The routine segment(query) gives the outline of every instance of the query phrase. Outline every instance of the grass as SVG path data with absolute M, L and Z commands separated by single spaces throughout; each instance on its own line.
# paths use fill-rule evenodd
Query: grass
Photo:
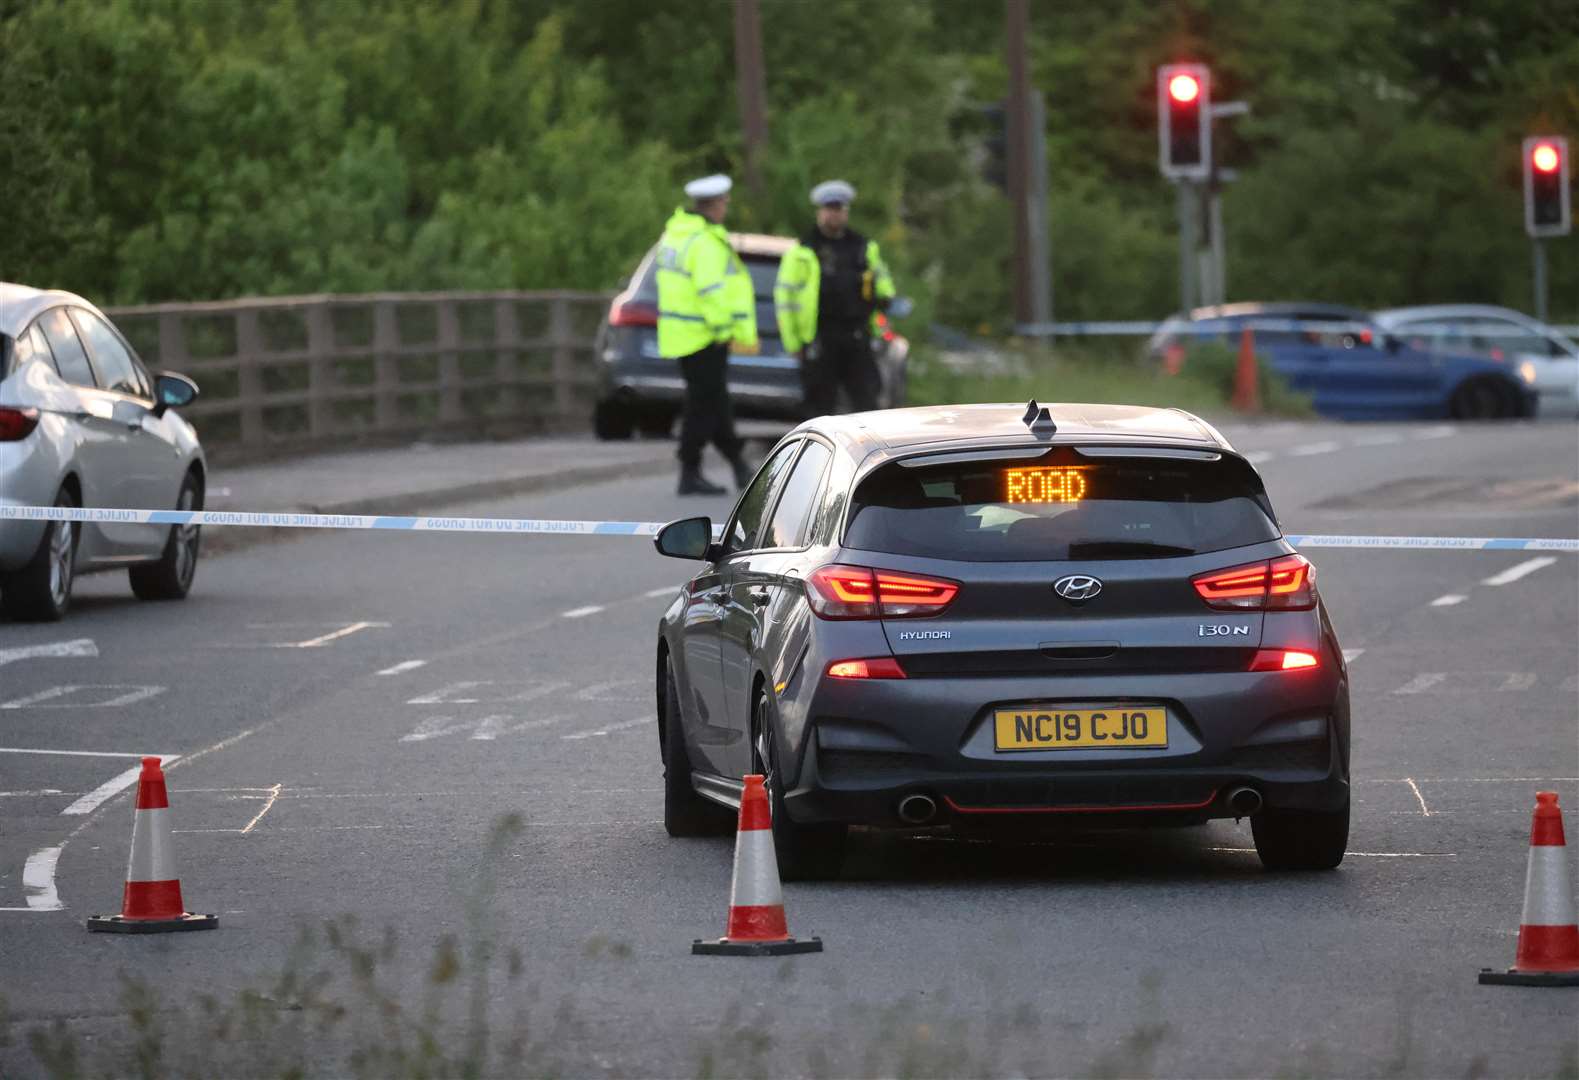
M 1180 408 L 1202 415 L 1219 417 L 1229 414 L 1238 354 L 1220 343 L 1206 343 L 1191 351 L 1181 373 L 1171 376 L 1149 360 L 1137 359 L 1133 343 L 1118 341 L 1084 341 L 1070 344 L 1013 343 L 997 349 L 998 362 L 984 361 L 977 370 L 962 370 L 943 361 L 935 351 L 921 346 L 912 357 L 908 389 L 908 404 L 921 405 L 1037 400 L 1094 403 L 1115 403 Z M 1282 379 L 1269 368 L 1263 356 L 1258 367 L 1263 414 L 1286 417 L 1313 416 L 1308 398 L 1290 391 Z

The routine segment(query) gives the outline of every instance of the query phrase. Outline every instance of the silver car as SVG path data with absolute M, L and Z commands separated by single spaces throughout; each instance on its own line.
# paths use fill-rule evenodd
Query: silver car
M 1387 331 L 1426 351 L 1481 354 L 1503 363 L 1538 394 L 1537 416 L 1572 419 L 1579 415 L 1579 346 L 1551 327 L 1516 310 L 1488 305 L 1454 304 L 1392 309 L 1375 313 L 1375 322 Z
M 206 461 L 193 426 L 170 410 L 193 402 L 198 389 L 190 379 L 172 372 L 151 376 L 127 342 L 97 307 L 75 294 L 0 282 L 0 505 L 149 509 L 202 509 L 206 475 Z M 126 522 L 82 523 L 0 520 L 0 600 L 11 619 L 60 620 L 68 610 L 74 576 L 79 572 L 127 569 L 134 594 L 143 599 L 181 599 L 191 587 L 199 551 L 199 528 Z

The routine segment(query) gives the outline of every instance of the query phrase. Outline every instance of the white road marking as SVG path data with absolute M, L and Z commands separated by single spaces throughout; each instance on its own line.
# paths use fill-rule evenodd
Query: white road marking
M 631 729 L 649 723 L 656 722 L 656 715 L 648 715 L 617 723 L 606 725 L 602 728 L 594 730 L 575 733 L 561 736 L 563 740 L 580 740 L 595 737 L 605 736 L 613 732 Z
M 1376 433 L 1356 437 L 1352 444 L 1357 447 L 1370 447 L 1396 444 L 1402 442 L 1403 438 L 1400 434 L 1392 433 Z
M 382 676 L 390 676 L 399 674 L 425 666 L 428 661 L 422 660 L 408 660 L 379 671 L 375 674 Z
M 1432 812 L 1427 805 L 1419 788 L 1413 778 L 1405 778 L 1405 782 L 1408 786 L 1415 796 L 1420 806 L 1422 815 L 1426 817 L 1432 816 Z
M 1345 851 L 1345 857 L 1409 858 L 1413 857 L 1424 858 L 1452 858 L 1457 857 L 1457 853 L 1438 852 L 1377 852 Z M 1252 848 L 1217 847 L 1207 847 L 1206 851 L 1254 854 L 1256 849 Z
M 481 686 L 488 685 L 488 681 L 463 681 L 450 684 L 429 694 L 419 696 L 408 700 L 407 705 L 452 704 L 473 704 L 478 702 L 478 698 L 461 698 L 449 696 L 455 693 Z
M 0 704 L 0 709 L 49 708 L 104 708 L 125 706 L 156 696 L 167 688 L 160 686 L 140 686 L 123 684 L 73 685 L 52 687 L 29 696 Z M 50 704 L 43 704 L 84 690 L 119 690 L 124 692 L 105 700 L 82 703 L 69 702 Z
M 62 815 L 85 815 L 90 813 L 106 801 L 137 782 L 141 772 L 140 764 L 118 775 L 76 800 L 61 811 Z M 180 755 L 160 755 L 163 766 L 168 766 L 178 759 Z
M 145 753 L 111 752 L 40 749 L 34 748 L 8 748 L 0 747 L 0 753 L 70 756 L 122 758 L 140 758 L 146 756 L 155 756 Z
M 671 585 L 647 591 L 643 594 L 644 598 L 655 598 L 675 595 L 679 590 L 681 586 Z
M 23 883 L 28 910 L 42 911 L 60 910 L 63 906 L 59 899 L 54 879 L 56 864 L 62 851 L 62 845 L 42 849 L 30 855 L 24 864 Z
M 1243 454 L 1244 459 L 1251 464 L 1258 464 L 1276 459 L 1276 454 L 1269 451 L 1259 450 L 1257 451 L 1251 451 Z
M 1418 440 L 1429 440 L 1450 437 L 1456 433 L 1456 428 L 1451 425 L 1442 425 L 1414 433 L 1414 438 Z
M 369 628 L 387 628 L 390 624 L 383 622 L 360 621 L 343 627 L 327 634 L 301 642 L 287 643 L 277 643 L 272 647 L 287 648 L 314 648 L 324 646 L 332 642 Z
M 1427 782 L 1435 784 L 1446 783 L 1563 783 L 1579 781 L 1579 777 L 1541 777 L 1523 776 L 1521 777 L 1434 777 L 1420 778 L 1422 782 Z M 1362 783 L 1400 783 L 1407 782 L 1407 778 L 1361 778 L 1353 782 Z
M 450 684 L 437 691 L 408 700 L 407 704 L 416 705 L 520 704 L 532 701 L 568 689 L 571 684 L 560 681 L 537 682 L 478 680 Z M 475 687 L 513 687 L 517 686 L 526 688 L 512 693 L 503 690 L 491 691 L 485 696 L 473 696 L 457 697 L 452 695 L 463 693 L 475 693 Z
M 641 701 L 646 696 L 641 693 L 610 693 L 618 688 L 625 687 L 643 687 L 647 685 L 646 680 L 638 679 L 624 679 L 592 684 L 577 692 L 574 699 L 581 701 L 602 702 L 618 702 Z
M 1431 601 L 1430 606 L 1437 607 L 1441 607 L 1454 606 L 1463 602 L 1468 598 L 1464 595 L 1460 594 L 1446 594 Z
M 1537 680 L 1537 673 L 1513 672 L 1508 674 L 1503 684 L 1499 687 L 1499 691 L 1508 692 L 1518 692 L 1527 690 L 1534 686 Z
M 1482 585 L 1493 586 L 1500 586 L 1509 584 L 1545 567 L 1553 564 L 1558 560 L 1554 557 L 1544 556 L 1531 559 L 1507 569 L 1482 581 Z
M 1366 648 L 1354 648 L 1352 649 L 1343 649 L 1342 653 L 1345 663 L 1350 663 L 1366 652 Z
M 510 735 L 556 724 L 567 718 L 561 714 L 515 722 L 514 717 L 507 715 L 489 715 L 478 720 L 459 720 L 446 716 L 432 717 L 419 723 L 413 731 L 401 737 L 400 742 L 421 742 L 469 731 L 471 740 L 492 741 L 504 735 Z
M 1420 693 L 1435 686 L 1446 679 L 1446 673 L 1419 673 L 1408 683 L 1394 690 L 1394 694 L 1411 694 Z
M 1286 451 L 1290 457 L 1297 457 L 1312 456 L 1332 452 L 1341 448 L 1341 444 L 1335 441 L 1322 441 L 1294 447 Z
M 250 833 L 273 806 L 279 797 L 283 784 L 276 783 L 269 791 L 265 804 L 259 811 L 240 831 L 243 836 Z
M 93 639 L 76 639 L 70 641 L 40 645 L 26 646 L 0 650 L 0 666 L 26 659 L 39 658 L 95 657 L 100 655 Z
M 1568 693 L 1579 692 L 1579 673 L 1568 677 L 1563 681 L 1559 688 L 1561 692 Z
M 55 795 L 69 794 L 61 789 L 52 789 L 47 788 L 29 791 L 0 791 L 0 797 L 39 797 Z
M 600 605 L 590 605 L 573 609 L 561 613 L 561 618 L 574 619 L 580 618 L 601 612 L 605 610 L 604 606 Z

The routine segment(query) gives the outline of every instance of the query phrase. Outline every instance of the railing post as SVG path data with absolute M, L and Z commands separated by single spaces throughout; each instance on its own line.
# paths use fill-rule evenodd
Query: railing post
M 500 404 L 498 416 L 513 417 L 521 408 L 521 394 L 518 383 L 520 336 L 520 329 L 514 297 L 507 299 L 496 299 L 493 304 L 495 349 L 494 375 L 496 383 L 496 393 Z
M 462 375 L 459 355 L 455 350 L 460 346 L 460 336 L 458 314 L 454 300 L 440 300 L 436 305 L 439 385 L 439 400 L 438 419 L 441 425 L 459 424 L 465 419 L 461 404 L 461 387 Z
M 575 408 L 574 385 L 574 342 L 572 338 L 572 324 L 568 299 L 562 295 L 556 295 L 550 302 L 549 337 L 552 344 L 552 371 L 554 387 L 555 420 L 568 420 Z
M 400 425 L 398 394 L 399 382 L 399 358 L 397 351 L 400 345 L 395 305 L 392 301 L 380 300 L 373 304 L 373 330 L 372 345 L 374 356 L 375 428 L 382 432 L 395 431 Z
M 244 447 L 259 447 L 267 441 L 263 418 L 263 390 L 260 372 L 260 359 L 264 349 L 260 331 L 257 308 L 241 308 L 234 314 L 237 370 L 237 403 L 239 414 L 240 438 Z
M 308 307 L 305 315 L 308 349 L 308 434 L 313 440 L 326 439 L 335 434 L 332 401 L 328 394 L 334 388 L 333 365 L 334 338 L 328 302 L 318 300 Z

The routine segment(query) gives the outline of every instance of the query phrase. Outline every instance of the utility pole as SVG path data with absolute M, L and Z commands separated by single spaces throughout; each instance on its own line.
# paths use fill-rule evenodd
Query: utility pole
M 754 198 L 760 201 L 764 193 L 762 168 L 768 137 L 765 80 L 759 0 L 734 0 L 735 51 L 737 75 L 737 92 L 745 152 L 746 185 Z
M 1013 248 L 1012 281 L 1015 325 L 1037 325 L 1051 321 L 1051 292 L 1049 283 L 1046 214 L 1045 148 L 1043 112 L 1032 91 L 1027 56 L 1027 39 L 1029 35 L 1029 0 L 1005 0 L 1006 54 L 1009 81 L 1006 105 L 1008 193 L 1013 207 Z

